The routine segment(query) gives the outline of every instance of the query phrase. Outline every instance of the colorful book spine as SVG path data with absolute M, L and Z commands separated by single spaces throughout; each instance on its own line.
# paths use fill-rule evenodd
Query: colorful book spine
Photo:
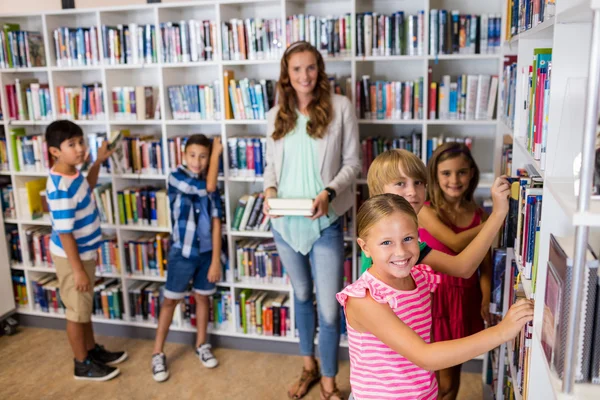
M 5 90 L 8 107 L 8 119 L 25 121 L 30 120 L 35 121 L 50 120 L 53 118 L 51 101 L 49 87 L 47 83 L 40 84 L 37 79 L 22 79 L 16 78 L 14 84 L 5 85 Z
M 121 266 L 118 242 L 116 236 L 112 235 L 113 236 L 103 236 L 100 246 L 97 251 L 98 253 L 96 269 L 96 275 L 109 274 L 120 274 Z
M 182 20 L 173 22 L 165 22 L 160 24 L 160 44 L 163 63 L 183 63 L 190 62 L 211 61 L 217 57 L 216 51 L 219 49 L 216 42 L 217 32 L 217 26 L 215 21 L 205 20 Z
M 356 91 L 356 100 L 357 112 L 360 119 L 383 120 L 416 120 L 423 119 L 423 88 L 424 82 L 423 78 L 413 81 L 372 81 L 370 75 L 364 75 L 357 84 Z
M 319 50 L 324 57 L 351 56 L 351 14 L 347 13 L 338 17 L 329 16 L 325 17 L 321 17 L 305 14 L 297 14 L 292 16 L 288 16 L 286 22 L 286 41 L 288 46 L 297 41 L 307 41 Z
M 156 87 L 144 86 L 126 86 L 124 87 L 114 87 L 111 89 L 112 107 L 112 114 L 114 118 L 119 121 L 146 120 L 156 120 L 160 119 L 160 103 L 158 97 L 158 91 Z
M 209 85 L 199 85 L 169 86 L 167 89 L 172 116 L 174 120 L 220 120 L 222 116 L 217 93 L 220 90 L 219 81 L 215 81 Z
M 497 76 L 481 75 L 459 75 L 452 83 L 452 77 L 448 75 L 443 75 L 440 82 L 430 84 L 429 95 L 429 118 L 443 120 L 491 120 L 495 117 L 496 101 L 499 81 Z
M 217 289 L 217 292 L 209 297 L 209 326 L 211 329 L 222 330 L 228 329 L 229 324 L 233 317 L 231 314 L 232 300 L 231 291 L 226 289 Z M 191 327 L 196 327 L 197 320 L 196 317 L 196 303 L 193 295 L 186 295 L 180 304 L 180 308 L 184 326 Z
M 457 10 L 431 9 L 429 17 L 429 55 L 462 54 L 499 54 L 501 41 L 501 16 L 497 14 L 484 14 L 480 15 L 470 14 L 462 14 Z
M 123 225 L 132 225 L 162 227 L 168 227 L 169 213 L 169 204 L 166 191 L 165 189 L 159 189 L 148 187 L 136 187 L 117 191 L 119 215 L 119 222 Z
M 60 119 L 81 120 L 105 120 L 106 116 L 104 106 L 104 93 L 102 84 L 97 82 L 92 84 L 86 84 L 79 87 L 70 87 L 60 86 L 56 87 L 56 97 L 58 109 L 58 115 Z
M 130 65 L 151 64 L 158 62 L 158 56 L 159 38 L 157 34 L 155 25 L 151 24 L 143 24 L 131 23 L 127 25 L 120 24 L 115 26 L 102 25 L 100 34 L 102 37 L 102 42 L 103 46 L 102 51 L 104 61 L 106 65 L 121 65 L 126 64 Z
M 54 49 L 56 61 L 56 66 L 61 67 L 92 66 L 96 66 L 100 64 L 99 32 L 95 26 L 90 27 L 80 27 L 76 28 L 62 27 L 57 28 L 53 31 L 52 36 L 54 44 Z
M 401 55 L 419 56 L 424 55 L 425 27 L 425 16 L 424 11 L 420 10 L 415 14 L 407 14 L 403 11 L 399 11 L 389 15 L 372 12 L 361 13 L 356 15 L 356 55 L 360 57 Z
M 0 31 L 0 68 L 4 69 L 15 68 L 21 68 L 46 67 L 44 41 L 42 33 L 37 31 L 26 31 L 20 30 L 20 25 L 13 23 L 3 23 L 3 31 Z
M 506 40 L 510 40 L 513 36 L 526 31 L 542 23 L 555 16 L 556 12 L 556 0 L 513 0 L 506 3 L 507 21 L 505 34 Z
M 229 93 L 226 93 L 226 99 L 229 103 L 228 107 L 231 107 L 234 119 L 239 120 L 262 120 L 266 119 L 266 115 L 273 103 L 273 96 L 272 89 L 274 86 L 273 82 L 264 80 L 257 81 L 253 79 L 246 78 L 236 81 L 232 79 L 227 83 Z M 267 102 L 263 101 L 267 98 Z
M 92 314 L 97 318 L 112 319 L 123 319 L 124 313 L 123 293 L 122 284 L 119 280 L 115 279 L 104 279 L 97 280 L 94 286 L 93 307 Z
M 170 239 L 168 234 L 164 233 L 160 233 L 155 235 L 141 235 L 134 239 L 124 240 L 125 270 L 129 275 L 141 276 L 166 277 L 168 268 L 167 261 L 167 257 L 170 247 Z
M 288 284 L 289 280 L 273 241 L 248 240 L 236 241 L 236 260 L 235 279 L 240 282 L 253 282 L 283 284 Z
M 373 161 L 379 154 L 392 149 L 403 149 L 412 152 L 420 158 L 421 156 L 421 149 L 422 137 L 420 133 L 414 132 L 409 136 L 404 136 L 396 138 L 376 137 L 368 137 L 361 140 L 362 160 L 362 177 L 366 178 L 368 169 Z
M 273 19 L 253 18 L 239 19 L 235 18 L 228 21 L 222 22 L 221 27 L 222 48 L 223 60 L 249 60 L 280 59 L 283 49 L 283 34 L 282 23 L 280 19 Z

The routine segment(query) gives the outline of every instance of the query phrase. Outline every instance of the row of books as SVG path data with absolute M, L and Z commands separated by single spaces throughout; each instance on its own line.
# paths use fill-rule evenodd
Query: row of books
M 502 107 L 499 108 L 499 118 L 502 119 L 505 125 L 512 129 L 514 128 L 514 124 L 516 104 L 516 90 L 518 70 L 517 63 L 517 56 L 504 56 L 504 63 L 502 73 L 502 84 L 500 92 Z
M 94 25 L 90 27 L 78 27 L 74 28 L 66 27 L 61 27 L 54 29 L 53 34 L 56 63 L 57 67 L 96 66 L 100 64 L 100 56 L 98 30 Z
M 137 136 L 129 137 L 129 131 L 122 130 L 125 136 L 120 144 L 123 156 L 118 163 L 114 163 L 115 169 L 120 173 L 149 174 L 163 174 L 166 172 L 164 168 L 162 142 L 160 137 L 150 136 Z
M 500 174 L 503 175 L 510 176 L 512 173 L 512 165 L 513 145 L 512 140 L 509 140 L 508 143 L 504 142 L 502 149 L 501 161 Z
M 56 99 L 58 108 L 58 119 L 83 120 L 106 120 L 104 105 L 104 91 L 101 83 L 95 82 L 90 84 L 84 84 L 79 87 L 74 87 L 56 86 L 57 95 Z
M 373 161 L 379 154 L 392 149 L 402 149 L 410 151 L 420 158 L 421 156 L 421 142 L 422 138 L 421 133 L 414 132 L 409 136 L 405 136 L 397 138 L 373 137 L 369 137 L 361 140 L 362 156 L 362 177 L 366 178 L 370 166 Z
M 511 0 L 506 3 L 507 10 L 506 38 L 507 40 L 516 35 L 532 28 L 554 16 L 556 9 L 556 0 Z
M 219 81 L 215 81 L 209 85 L 192 85 L 170 86 L 167 89 L 168 96 L 173 118 L 176 120 L 221 120 L 220 89 Z
M 218 288 L 216 293 L 208 297 L 209 301 L 209 326 L 213 329 L 224 330 L 228 328 L 228 324 L 232 319 L 231 311 L 232 301 L 231 291 L 227 289 Z M 196 303 L 194 295 L 186 295 L 182 300 L 180 304 L 180 309 L 184 326 L 191 327 L 196 327 L 197 323 L 196 314 Z
M 116 211 L 113 206 L 113 197 L 112 183 L 105 183 L 101 184 L 97 184 L 97 185 L 92 192 L 92 196 L 93 196 L 99 213 L 100 221 L 107 224 L 115 224 L 116 220 L 115 215 Z
M 42 67 L 46 66 L 44 42 L 41 32 L 35 31 L 25 31 L 20 29 L 20 25 L 16 23 L 4 23 L 2 32 L 0 30 L 0 68 L 21 68 Z
M 103 235 L 99 249 L 98 247 L 98 255 L 96 269 L 96 275 L 109 274 L 120 274 L 121 269 L 121 265 L 118 242 L 116 236 L 117 235 Z
M 498 86 L 498 77 L 487 75 L 461 75 L 457 77 L 455 82 L 451 82 L 452 77 L 449 75 L 444 75 L 439 83 L 434 82 L 430 82 L 429 97 L 429 119 L 456 120 L 488 120 L 493 119 L 494 115 Z
M 241 240 L 236 242 L 236 260 L 235 279 L 236 281 L 252 283 L 264 283 L 289 284 L 289 278 L 282 263 L 273 240 L 251 240 Z
M 24 181 L 26 182 L 21 186 L 17 186 L 17 200 L 20 205 L 19 217 L 28 220 L 42 219 L 45 215 L 49 219 L 48 211 L 49 212 L 46 200 L 46 185 L 47 177 Z
M 427 139 L 426 158 L 427 160 L 431 159 L 432 155 L 436 148 L 440 146 L 444 143 L 452 142 L 461 143 L 467 146 L 471 151 L 472 149 L 473 138 L 469 137 L 457 137 L 441 135 L 437 137 L 430 137 Z
M 291 324 L 290 305 L 288 295 L 274 292 L 258 291 L 254 291 L 251 289 L 241 289 L 236 300 L 236 314 L 239 319 L 239 323 L 236 329 L 239 333 L 269 336 L 276 336 L 287 337 L 292 336 Z
M 264 193 L 255 193 L 241 196 L 235 209 L 233 219 L 231 226 L 232 230 L 237 231 L 247 231 L 251 230 L 260 231 L 270 231 L 270 217 L 264 214 L 263 211 Z
M 158 40 L 155 25 L 151 24 L 145 24 L 139 25 L 135 23 L 131 23 L 127 25 L 120 25 L 114 26 L 102 25 L 101 30 L 103 47 L 102 51 L 105 64 L 109 65 L 132 64 L 150 64 L 158 62 Z
M 120 280 L 113 278 L 112 279 L 98 278 L 94 285 L 93 308 L 93 315 L 107 319 L 123 319 L 124 312 L 123 293 L 122 284 Z
M 39 83 L 38 79 L 26 79 L 16 78 L 14 84 L 9 84 L 5 85 L 5 90 L 8 109 L 8 117 L 12 120 L 33 120 L 37 121 L 44 120 L 50 120 L 53 118 L 52 113 L 52 108 L 49 85 L 46 83 Z
M 166 22 L 160 24 L 160 31 L 162 58 L 162 62 L 167 63 L 173 63 L 207 61 L 213 60 L 216 56 L 215 52 L 218 50 L 217 41 L 217 26 L 215 21 L 205 20 L 181 20 L 177 22 Z
M 122 225 L 136 225 L 140 226 L 169 227 L 169 203 L 166 190 L 152 187 L 131 187 L 117 191 L 117 198 L 119 214 L 119 223 Z
M 431 9 L 430 14 L 429 45 L 429 51 L 431 55 L 446 54 L 478 54 L 495 53 L 499 52 L 501 41 L 501 16 L 495 14 L 483 15 L 460 14 L 460 11 L 456 10 L 449 11 L 445 10 Z
M 237 81 L 233 79 L 225 83 L 225 93 L 228 93 L 228 102 L 233 114 L 233 119 L 240 120 L 262 120 L 266 119 L 266 114 L 272 106 L 271 96 L 269 94 L 269 87 L 274 87 L 272 81 L 263 79 L 259 80 L 245 78 Z
M 11 278 L 13 286 L 13 291 L 15 302 L 19 307 L 23 307 L 28 305 L 28 297 L 27 293 L 26 280 L 23 271 L 11 271 Z
M 292 16 L 288 16 L 286 22 L 286 41 L 288 46 L 297 41 L 306 41 L 315 47 L 325 56 L 351 56 L 351 14 L 347 13 L 338 17 L 326 16 L 328 17 L 321 17 L 305 14 L 296 14 Z
M 33 135 L 27 136 L 25 128 L 11 128 L 10 133 L 11 133 L 10 144 L 14 169 L 17 172 L 42 172 L 47 171 L 50 167 L 50 158 L 47 145 L 43 135 Z
M 235 18 L 221 23 L 221 39 L 223 60 L 236 60 L 234 61 L 244 60 L 279 59 L 282 53 L 283 39 L 281 19 L 273 19 L 253 18 L 239 19 Z
M 423 103 L 424 99 L 423 95 L 424 85 L 423 78 L 413 81 L 372 81 L 370 75 L 364 75 L 356 84 L 356 108 L 357 116 L 361 119 L 373 119 L 382 120 L 386 119 L 397 120 L 402 120 L 423 119 Z
M 0 200 L 3 214 L 4 218 L 15 219 L 16 217 L 16 212 L 14 190 L 12 184 L 5 184 L 2 186 L 0 186 Z
M 8 149 L 7 146 L 6 138 L 4 135 L 0 136 L 0 171 L 8 171 L 9 169 Z M 3 128 L 4 127 L 0 128 L 0 133 L 4 134 L 4 130 Z
M 79 167 L 83 172 L 96 161 L 98 156 L 98 151 L 106 140 L 106 133 L 102 132 L 95 133 L 86 133 L 85 137 L 87 141 L 87 150 L 90 157 Z M 101 164 L 100 169 L 101 173 L 111 173 L 111 165 L 107 159 L 106 161 Z M 50 169 L 53 163 L 52 161 L 54 159 L 50 156 Z
M 360 57 L 400 55 L 420 56 L 424 55 L 425 31 L 425 13 L 421 9 L 416 15 L 407 15 L 402 11 L 395 12 L 391 15 L 386 15 L 375 12 L 360 13 L 356 15 L 356 55 Z
M 170 247 L 170 238 L 168 234 L 164 233 L 141 235 L 133 239 L 124 240 L 125 272 L 131 275 L 138 275 L 158 277 L 166 277 L 167 269 L 167 257 Z
M 114 87 L 111 89 L 114 118 L 118 121 L 147 120 L 157 120 L 161 118 L 160 113 L 160 105 L 157 87 L 145 86 L 127 86 L 123 87 Z
M 30 278 L 31 282 L 33 302 L 33 310 L 40 312 L 45 312 L 53 314 L 65 314 L 65 307 L 61 299 L 58 279 L 54 273 L 44 273 Z
M 229 176 L 234 177 L 259 177 L 263 175 L 266 164 L 266 138 L 262 137 L 258 138 L 244 137 L 236 137 L 227 139 L 227 145 L 229 160 Z
M 521 329 L 520 334 L 516 337 L 512 343 L 512 359 L 508 358 L 508 362 L 514 367 L 515 371 L 516 379 L 513 383 L 514 390 L 526 398 L 528 393 L 529 376 L 528 372 L 531 354 L 531 347 L 533 335 L 533 325 L 530 321 Z M 525 299 L 527 296 L 519 282 L 520 277 L 518 268 L 514 258 L 511 263 L 510 277 L 511 279 L 508 296 L 509 306 L 521 299 Z
M 142 322 L 158 323 L 161 305 L 163 299 L 164 283 L 156 282 L 136 281 L 128 285 L 127 292 L 130 309 L 130 315 L 129 317 L 131 321 Z
M 552 48 L 537 48 L 533 50 L 533 63 L 529 67 L 522 70 L 521 82 L 528 83 L 526 90 L 524 92 L 524 107 L 523 112 L 526 118 L 522 118 L 523 124 L 519 129 L 520 132 L 526 132 L 526 147 L 536 160 L 540 160 L 540 168 L 545 170 L 546 158 L 546 145 L 549 127 L 548 123 L 549 119 L 551 78 L 552 62 Z
M 8 251 L 10 260 L 14 264 L 19 264 L 23 263 L 22 253 L 21 248 L 21 242 L 18 230 L 14 225 L 5 225 L 5 231 Z

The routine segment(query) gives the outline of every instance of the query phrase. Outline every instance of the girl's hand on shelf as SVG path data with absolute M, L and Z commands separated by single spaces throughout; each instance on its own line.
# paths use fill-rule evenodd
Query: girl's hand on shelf
M 509 205 L 510 185 L 505 175 L 495 178 L 495 180 L 492 186 L 491 191 L 493 202 L 493 212 L 497 212 L 504 216 L 508 213 Z
M 506 315 L 499 325 L 502 329 L 503 341 L 509 341 L 516 337 L 519 333 L 524 325 L 533 319 L 534 311 L 534 302 L 530 300 L 521 299 L 511 306 Z

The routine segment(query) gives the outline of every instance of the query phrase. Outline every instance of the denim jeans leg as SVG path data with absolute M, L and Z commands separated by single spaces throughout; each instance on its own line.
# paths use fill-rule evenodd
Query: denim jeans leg
M 316 317 L 314 308 L 313 293 L 313 283 L 309 258 L 293 250 L 281 236 L 273 229 L 274 240 L 282 263 L 289 277 L 294 290 L 295 323 L 299 333 L 300 345 L 300 352 L 302 356 L 314 356 L 314 341 L 316 326 Z
M 343 279 L 344 247 L 343 236 L 340 220 L 321 232 L 321 236 L 313 246 L 310 256 L 313 278 L 315 282 L 319 325 L 318 343 L 323 376 L 336 377 L 338 370 L 338 358 L 340 335 L 340 306 L 336 299 L 336 294 L 342 289 Z

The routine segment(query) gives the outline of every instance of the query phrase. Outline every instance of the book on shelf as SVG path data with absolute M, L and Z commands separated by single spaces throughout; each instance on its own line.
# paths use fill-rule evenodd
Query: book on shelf
M 31 278 L 31 284 L 33 295 L 33 307 L 34 311 L 65 315 L 65 305 L 62 303 L 58 279 L 54 273 L 43 273 Z
M 564 376 L 568 322 L 570 318 L 570 302 L 574 295 L 572 288 L 575 242 L 574 237 L 557 237 L 551 234 L 546 282 L 546 289 L 544 313 L 541 341 L 548 363 L 562 380 Z M 586 251 L 582 286 L 580 296 L 581 300 L 580 317 L 578 335 L 575 339 L 576 347 L 575 382 L 589 382 L 598 376 L 592 376 L 592 370 L 598 371 L 598 359 L 593 358 L 593 349 L 600 346 L 600 335 L 594 331 L 595 319 L 599 305 L 597 301 L 598 293 L 598 257 L 588 244 Z
M 156 32 L 155 24 L 143 24 L 131 23 L 129 24 L 119 24 L 116 26 L 102 25 L 101 29 L 103 58 L 106 65 L 119 65 L 126 64 L 130 65 L 158 63 L 158 38 Z
M 469 150 L 472 150 L 473 138 L 468 136 L 464 137 L 460 137 L 440 135 L 441 136 L 432 137 L 428 138 L 427 143 L 427 158 L 425 159 L 429 160 L 432 156 L 433 152 L 440 146 L 445 143 L 459 143 L 463 144 L 469 148 Z
M 509 138 L 508 143 L 504 142 L 502 149 L 501 161 L 500 174 L 508 176 L 512 175 L 512 169 L 513 147 L 512 138 Z
M 414 132 L 409 136 L 403 136 L 394 138 L 380 137 L 368 137 L 361 140 L 362 160 L 362 170 L 361 177 L 366 178 L 369 167 L 375 158 L 383 152 L 393 149 L 403 149 L 414 153 L 417 157 L 421 158 L 421 143 L 422 137 L 421 133 Z
M 23 263 L 23 259 L 21 249 L 21 242 L 18 229 L 13 224 L 12 228 L 11 225 L 5 225 L 6 238 L 10 260 L 12 264 L 19 264 Z
M 2 32 L 0 30 L 0 68 L 21 68 L 46 67 L 44 41 L 42 33 L 38 31 L 25 31 L 20 29 L 20 25 L 15 23 L 4 23 Z
M 115 278 L 97 278 L 94 284 L 93 307 L 92 315 L 102 318 L 109 319 L 123 319 L 124 312 L 123 295 L 123 286 L 121 281 Z
M 169 227 L 169 203 L 166 190 L 150 187 L 131 187 L 117 191 L 117 198 L 119 214 L 119 223 L 122 225 L 130 225 L 160 227 Z
M 28 263 L 33 266 L 40 267 L 46 267 L 50 268 L 53 266 L 52 257 L 50 250 L 51 236 L 52 229 L 49 227 L 28 227 L 24 229 L 25 235 L 25 242 L 27 246 L 29 256 Z
M 215 21 L 205 20 L 181 20 L 174 22 L 168 22 L 160 23 L 160 44 L 163 63 L 180 63 L 204 61 L 210 61 L 217 58 L 216 50 L 218 50 L 217 41 L 217 26 Z
M 236 261 L 235 280 L 240 282 L 253 283 L 262 283 L 285 284 L 289 283 L 289 279 L 286 273 L 273 240 L 259 240 L 249 239 L 237 241 L 235 245 Z
M 48 214 L 48 211 L 44 209 L 44 205 L 42 199 L 42 194 L 45 196 L 47 178 L 40 178 L 38 179 L 30 180 L 25 182 L 24 186 L 18 188 L 18 193 L 19 201 L 22 206 L 20 212 L 21 213 L 20 217 L 27 219 L 39 219 Z
M 500 91 L 501 107 L 499 107 L 499 118 L 503 120 L 506 126 L 510 128 L 514 128 L 514 124 L 516 104 L 516 90 L 518 70 L 517 61 L 517 57 L 515 56 L 506 55 L 504 57 L 502 85 Z
M 373 12 L 360 13 L 356 15 L 356 55 L 360 57 L 401 55 L 420 56 L 424 55 L 425 37 L 425 12 L 422 9 L 415 14 L 409 14 L 405 15 L 404 11 L 399 11 L 389 15 Z
M 100 61 L 99 36 L 97 27 L 92 26 L 90 27 L 78 27 L 74 28 L 66 27 L 61 27 L 54 29 L 52 35 L 54 43 L 54 48 L 57 67 L 71 67 L 94 66 L 99 65 Z
M 270 222 L 271 218 L 263 213 L 262 208 L 264 200 L 264 193 L 245 194 L 239 199 L 234 212 L 233 221 L 231 227 L 233 231 L 270 231 Z
M 513 36 L 528 30 L 553 17 L 556 11 L 556 0 L 511 0 L 506 3 L 507 11 L 507 19 L 505 36 L 506 40 L 510 40 Z
M 0 186 L 0 200 L 2 208 L 2 211 L 4 218 L 16 219 L 16 212 L 14 190 L 13 185 L 8 183 L 2 183 Z
M 522 396 L 526 397 L 528 393 L 529 379 L 529 370 L 531 354 L 531 350 L 533 337 L 533 325 L 529 321 L 521 330 L 519 334 L 512 342 L 512 357 L 509 361 L 514 369 L 516 376 L 516 382 L 513 382 L 514 390 L 519 392 Z M 516 290 L 511 291 L 510 305 L 521 299 L 525 299 L 526 295 L 521 286 Z M 511 282 L 511 287 L 518 283 L 518 277 Z M 517 271 L 514 265 L 512 270 Z
M 501 15 L 497 14 L 461 14 L 459 10 L 430 9 L 429 19 L 429 49 L 430 55 L 447 54 L 494 54 L 499 52 L 501 39 Z
M 273 105 L 273 91 L 274 85 L 272 81 L 263 79 L 257 80 L 245 78 L 237 81 L 231 79 L 225 84 L 226 94 L 226 103 L 228 103 L 232 113 L 233 119 L 240 120 L 266 120 L 266 114 Z M 225 73 L 225 78 L 234 74 Z
M 127 292 L 130 308 L 130 315 L 129 317 L 131 321 L 142 322 L 158 323 L 164 288 L 164 284 L 159 282 L 136 281 L 127 286 Z
M 50 120 L 53 118 L 52 113 L 52 105 L 48 83 L 39 83 L 38 79 L 27 79 L 15 78 L 14 83 L 5 85 L 5 90 L 8 109 L 8 116 L 10 120 L 29 121 L 27 120 L 35 121 Z
M 168 97 L 173 119 L 178 120 L 221 120 L 220 91 L 219 81 L 215 80 L 212 84 L 204 85 L 191 85 L 167 86 Z
M 269 215 L 280 216 L 311 216 L 314 214 L 313 203 L 313 199 L 276 198 L 271 198 L 267 200 L 269 207 Z M 250 218 L 250 223 L 253 221 Z
M 288 295 L 284 293 L 271 292 L 248 289 L 241 289 L 236 299 L 236 314 L 239 319 L 239 323 L 236 329 L 239 333 L 267 336 L 279 336 L 281 337 L 292 336 L 289 300 Z
M 221 39 L 223 60 L 230 60 L 234 61 L 247 60 L 268 60 L 266 59 L 278 60 L 281 56 L 282 52 L 283 40 L 282 23 L 280 19 L 247 18 L 243 19 L 234 18 L 221 23 Z
M 170 238 L 168 233 L 159 233 L 157 234 L 150 234 L 140 235 L 135 238 L 124 240 L 125 270 L 128 274 L 137 276 L 166 277 L 168 267 L 167 256 L 170 249 Z
M 229 159 L 229 175 L 232 177 L 262 177 L 266 164 L 266 137 L 235 137 L 227 139 L 227 147 Z
M 286 40 L 288 47 L 295 42 L 300 41 L 306 41 L 319 50 L 323 57 L 351 56 L 351 14 L 347 13 L 339 16 L 330 16 L 322 17 L 306 14 L 297 14 L 287 17 L 286 22 Z
M 115 216 L 116 211 L 113 205 L 113 194 L 112 183 L 105 183 L 101 184 L 97 184 L 92 192 L 99 214 L 101 223 L 111 224 L 115 224 L 116 221 Z
M 153 120 L 159 120 L 161 117 L 159 96 L 157 87 L 147 86 L 125 86 L 123 87 L 114 87 L 111 89 L 112 97 L 112 102 L 114 118 L 118 121 Z
M 150 175 L 160 175 L 166 173 L 164 165 L 162 141 L 160 137 L 156 136 L 129 136 L 129 131 L 125 130 L 121 130 L 113 133 L 111 136 L 115 141 L 114 147 L 120 149 L 116 157 L 112 157 L 116 173 L 123 174 L 128 173 Z
M 13 286 L 13 291 L 15 303 L 19 307 L 23 307 L 29 305 L 28 300 L 26 280 L 23 271 L 11 271 L 11 278 Z
M 433 82 L 430 78 L 429 91 L 429 120 L 465 120 L 469 121 L 480 120 L 493 120 L 495 113 L 495 108 L 498 86 L 498 77 L 496 76 L 479 74 L 481 75 L 461 75 L 456 77 L 453 83 L 451 75 L 444 75 L 439 82 Z
M 104 93 L 102 84 L 98 82 L 88 84 L 84 84 L 78 87 L 56 86 L 56 98 L 58 109 L 58 119 L 101 121 L 106 119 L 104 104 Z
M 97 252 L 98 252 L 96 271 L 97 275 L 108 274 L 120 274 L 121 268 L 120 256 L 118 242 L 116 235 L 112 234 L 108 235 L 103 234 L 101 242 Z
M 369 75 L 363 75 L 360 80 L 356 82 L 356 112 L 360 119 L 383 120 L 406 120 L 423 119 L 424 84 L 423 77 L 413 81 L 387 81 L 377 80 L 373 81 Z
M 26 135 L 26 128 L 11 128 L 9 138 L 11 155 L 15 172 L 45 172 L 51 167 L 51 158 L 49 154 L 47 144 L 43 135 Z
M 231 310 L 232 300 L 231 291 L 228 289 L 218 288 L 215 294 L 208 296 L 209 302 L 208 325 L 211 329 L 226 330 L 229 322 L 232 320 Z M 196 327 L 197 323 L 196 314 L 196 303 L 194 295 L 188 294 L 181 300 L 180 307 L 183 325 L 187 327 Z
M 85 138 L 87 142 L 87 157 L 84 162 L 77 167 L 81 171 L 87 171 L 96 160 L 98 155 L 98 151 L 101 147 L 106 139 L 106 133 L 101 132 L 99 133 L 89 133 L 85 134 Z M 100 173 L 110 173 L 111 171 L 110 164 L 107 160 L 101 164 L 100 169 Z M 53 165 L 49 165 L 50 169 Z M 51 157 L 52 161 L 54 159 Z

